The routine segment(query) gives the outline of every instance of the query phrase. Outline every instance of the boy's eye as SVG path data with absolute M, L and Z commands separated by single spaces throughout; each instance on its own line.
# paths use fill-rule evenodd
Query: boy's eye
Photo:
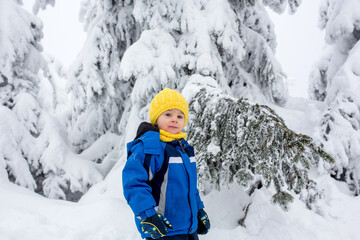
M 165 117 L 166 116 L 170 117 L 171 115 L 171 113 L 165 113 Z
M 182 115 L 178 115 L 179 120 L 180 119 L 183 119 L 183 116 Z

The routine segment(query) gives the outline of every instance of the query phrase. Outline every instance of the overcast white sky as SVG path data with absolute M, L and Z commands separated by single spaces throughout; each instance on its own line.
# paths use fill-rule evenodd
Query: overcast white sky
M 294 15 L 289 15 L 287 11 L 280 15 L 273 12 L 269 11 L 270 16 L 273 20 L 275 27 L 275 32 L 277 36 L 277 47 L 276 56 L 288 77 L 289 93 L 291 96 L 308 98 L 308 79 L 311 68 L 320 58 L 324 44 L 325 46 L 324 33 L 318 27 L 319 10 L 320 0 L 304 0 Z
M 284 70 L 288 77 L 289 95 L 296 97 L 303 97 L 307 98 L 308 78 L 312 65 L 320 58 L 322 46 L 324 45 L 324 33 L 317 27 L 319 6 L 320 0 L 304 0 L 294 15 L 290 15 L 286 12 L 281 15 L 268 11 L 275 24 L 275 30 L 277 37 L 277 51 L 276 55 Z M 54 8 L 50 6 L 44 11 L 40 10 L 38 17 L 42 19 L 44 23 L 44 39 L 41 41 L 45 51 L 57 58 L 66 68 L 70 65 L 82 47 L 86 38 L 86 34 L 83 30 L 78 17 L 81 0 L 56 0 L 56 4 Z M 34 1 L 28 0 L 24 2 L 26 9 L 30 9 Z
M 43 28 L 44 37 L 41 43 L 46 53 L 49 53 L 61 62 L 66 68 L 72 63 L 84 44 L 86 38 L 86 34 L 83 30 L 82 24 L 79 19 L 80 0 L 55 0 L 55 7 L 48 6 L 46 10 L 39 10 L 38 17 L 42 20 L 44 25 Z M 32 11 L 33 0 L 24 0 L 24 7 L 30 11 Z

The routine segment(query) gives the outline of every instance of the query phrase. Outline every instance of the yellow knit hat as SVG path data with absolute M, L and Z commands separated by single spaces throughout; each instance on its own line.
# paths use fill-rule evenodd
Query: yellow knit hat
M 184 127 L 186 125 L 188 118 L 188 105 L 183 95 L 176 91 L 168 88 L 166 88 L 161 91 L 154 97 L 152 101 L 149 109 L 150 121 L 153 125 L 155 125 L 158 118 L 162 113 L 170 109 L 178 109 L 182 111 L 185 117 Z

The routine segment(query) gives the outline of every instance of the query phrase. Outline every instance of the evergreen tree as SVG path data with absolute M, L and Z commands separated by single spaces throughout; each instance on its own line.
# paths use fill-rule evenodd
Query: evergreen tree
M 237 21 L 242 23 L 238 25 L 240 36 L 244 43 L 245 54 L 241 61 L 235 58 L 235 63 L 229 56 L 223 57 L 223 63 L 226 76 L 233 95 L 237 97 L 245 97 L 253 101 L 262 102 L 270 101 L 279 104 L 285 104 L 287 96 L 287 90 L 284 85 L 284 74 L 281 69 L 280 65 L 275 58 L 276 39 L 273 24 L 270 19 L 263 4 L 267 5 L 279 13 L 283 12 L 287 4 L 287 1 L 263 1 L 263 3 L 260 1 L 230 1 L 231 7 L 235 14 Z M 261 94 L 267 97 L 265 101 L 255 96 L 260 96 L 259 89 Z M 294 12 L 296 8 L 291 7 Z
M 323 0 L 321 5 L 320 14 L 320 27 L 326 31 L 325 39 L 328 45 L 323 57 L 316 65 L 311 75 L 310 95 L 313 99 L 325 102 L 327 106 L 325 110 L 317 132 L 316 138 L 335 159 L 335 164 L 329 166 L 328 168 L 333 175 L 338 179 L 345 180 L 357 196 L 360 192 L 360 119 L 359 76 L 360 72 L 359 68 L 360 46 L 360 15 L 358 11 L 360 5 L 359 1 L 353 0 L 345 1 Z
M 134 84 L 134 79 L 127 80 L 125 81 L 119 78 L 119 66 L 125 50 L 138 39 L 138 28 L 132 15 L 133 7 L 132 1 L 121 1 L 100 0 L 96 1 L 86 1 L 82 2 L 81 13 L 81 19 L 84 23 L 85 30 L 88 32 L 88 38 L 84 46 L 73 65 L 69 75 L 70 81 L 68 88 L 72 98 L 72 113 L 70 138 L 77 151 L 82 151 L 87 148 L 105 133 L 110 132 L 119 134 L 118 127 L 121 117 Z
M 0 7 L 1 11 L 0 32 L 0 115 L 0 175 L 2 179 L 7 179 L 15 183 L 52 198 L 70 199 L 75 192 L 84 192 L 93 184 L 103 179 L 101 167 L 83 156 L 74 154 L 70 149 L 65 131 L 66 127 L 63 123 L 67 110 L 67 102 L 62 90 L 65 76 L 59 65 L 52 59 L 47 59 L 43 57 L 40 41 L 42 37 L 42 21 L 22 8 L 16 0 L 3 0 Z M 64 118 L 58 117 L 61 114 Z
M 10 179 L 20 185 L 35 190 L 36 184 L 32 176 L 30 164 L 34 161 L 31 146 L 33 146 L 35 137 L 39 135 L 39 117 L 41 109 L 37 96 L 39 89 L 39 79 L 37 75 L 40 68 L 46 71 L 47 67 L 45 62 L 40 52 L 42 48 L 39 42 L 42 36 L 42 24 L 39 19 L 23 10 L 16 1 L 10 0 L 1 1 L 0 42 L 0 87 L 1 119 L 1 143 L 0 159 L 3 176 Z
M 232 182 L 236 182 L 242 186 L 252 189 L 262 185 L 268 186 L 274 184 L 276 191 L 271 200 L 285 208 L 293 199 L 293 194 L 300 194 L 300 198 L 311 208 L 316 199 L 321 196 L 321 192 L 317 187 L 315 181 L 310 178 L 309 170 L 317 165 L 320 159 L 326 162 L 333 162 L 332 158 L 314 144 L 311 138 L 305 135 L 298 134 L 288 129 L 283 121 L 272 109 L 265 105 L 251 104 L 243 98 L 235 99 L 224 93 L 213 79 L 194 75 L 187 84 L 183 92 L 190 102 L 190 114 L 188 131 L 189 137 L 196 150 L 198 162 L 200 185 L 204 191 L 205 186 L 211 183 L 218 189 Z
M 213 77 L 223 89 L 227 89 L 236 97 L 246 97 L 254 101 L 282 103 L 286 101 L 287 92 L 284 83 L 283 74 L 279 65 L 274 56 L 274 51 L 276 44 L 272 24 L 264 8 L 264 4 L 260 1 L 225 1 L 220 4 L 216 1 L 168 1 L 136 1 L 133 13 L 134 19 L 140 26 L 142 33 L 139 40 L 129 47 L 124 54 L 120 67 L 120 76 L 126 81 L 137 79 L 131 94 L 131 103 L 125 105 L 130 107 L 126 116 L 138 119 L 137 123 L 147 118 L 147 108 L 152 97 L 164 87 L 169 87 L 181 90 L 190 76 L 194 74 Z M 274 1 L 267 1 L 267 5 L 279 10 Z M 133 132 L 135 125 L 133 120 L 127 128 Z M 127 118 L 122 121 L 121 126 L 126 126 Z M 283 2 L 280 6 L 286 6 L 287 2 Z
M 72 104 L 73 108 L 71 138 L 80 151 L 91 145 L 95 140 L 108 131 L 125 135 L 127 140 L 131 138 L 128 133 L 140 121 L 147 118 L 146 114 L 149 101 L 156 93 L 166 86 L 181 90 L 191 74 L 199 74 L 212 77 L 218 81 L 221 87 L 230 89 L 235 97 L 245 96 L 255 101 L 268 101 L 280 104 L 284 103 L 287 95 L 282 72 L 274 56 L 274 51 L 276 44 L 272 24 L 261 1 L 225 1 L 220 3 L 216 1 L 176 1 L 172 0 L 148 2 L 144 0 L 128 1 L 118 1 L 99 0 L 83 2 L 82 18 L 89 38 L 73 66 L 69 90 L 73 98 Z M 287 6 L 287 1 L 266 1 L 265 4 L 280 12 Z M 129 116 L 134 119 L 139 119 L 128 123 Z M 295 1 L 289 1 L 295 10 Z
M 190 102 L 192 119 L 209 117 L 206 121 L 207 126 L 197 125 L 196 120 L 189 128 L 189 135 L 197 149 L 201 159 L 200 170 L 200 183 L 210 180 L 218 187 L 235 180 L 244 186 L 251 187 L 255 184 L 257 175 L 266 187 L 273 183 L 277 190 L 272 200 L 285 207 L 292 198 L 293 193 L 301 195 L 305 202 L 310 206 L 320 193 L 308 175 L 308 170 L 321 159 L 329 160 L 331 158 L 315 147 L 309 137 L 297 134 L 288 129 L 280 118 L 267 106 L 251 105 L 246 100 L 232 100 L 236 98 L 247 97 L 253 102 L 284 104 L 287 94 L 284 84 L 284 75 L 274 56 L 276 42 L 272 24 L 264 7 L 269 6 L 281 14 L 288 4 L 293 12 L 301 1 L 214 1 L 187 1 L 183 0 L 149 1 L 142 0 L 123 2 L 98 0 L 85 2 L 86 10 L 84 17 L 89 34 L 88 41 L 76 62 L 73 81 L 70 90 L 74 97 L 73 131 L 76 135 L 75 145 L 85 147 L 105 132 L 110 131 L 121 134 L 122 154 L 125 160 L 124 144 L 135 136 L 137 126 L 141 121 L 148 120 L 148 107 L 154 95 L 166 86 L 181 91 L 192 77 L 198 76 L 201 81 L 210 77 L 217 84 L 215 89 L 207 89 Z M 119 124 L 119 131 L 101 123 L 111 116 L 111 124 Z M 226 156 L 225 161 L 216 153 L 207 150 L 224 149 Z M 106 89 L 109 85 L 123 94 L 110 95 Z M 115 22 L 122 27 L 123 38 L 119 37 Z M 116 114 L 108 109 L 112 104 L 118 106 Z M 204 143 L 198 139 L 197 134 L 210 141 Z M 114 167 L 112 174 L 118 174 L 120 167 Z M 89 114 L 100 108 L 102 115 L 98 112 L 94 116 Z M 209 137 L 215 132 L 219 133 L 222 137 Z M 117 14 L 124 11 L 123 18 L 116 18 Z M 223 166 L 217 173 L 214 169 L 218 166 Z M 204 109 L 195 110 L 201 103 Z M 127 44 L 122 44 L 123 39 L 128 39 Z M 227 124 L 220 124 L 225 117 Z M 109 103 L 105 105 L 103 99 L 108 99 Z M 215 120 L 211 114 L 218 113 Z M 215 162 L 208 162 L 212 156 Z M 201 128 L 206 136 L 201 135 Z M 96 93 L 96 89 L 104 90 Z M 252 119 L 248 120 L 247 113 Z

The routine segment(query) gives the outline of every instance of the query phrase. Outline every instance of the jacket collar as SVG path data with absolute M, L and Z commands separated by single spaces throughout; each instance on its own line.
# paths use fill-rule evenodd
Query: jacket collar
M 147 154 L 159 154 L 161 149 L 161 145 L 159 132 L 152 131 L 148 131 L 139 138 L 143 143 L 144 147 L 144 153 Z
M 147 154 L 160 154 L 161 152 L 161 144 L 167 144 L 160 141 L 160 136 L 159 132 L 153 131 L 148 131 L 138 138 L 127 144 L 127 147 L 128 151 L 135 145 L 137 144 L 141 141 L 143 144 L 144 153 Z M 182 147 L 186 149 L 189 145 L 187 141 L 183 139 L 180 140 Z M 166 143 L 175 146 L 179 146 L 179 142 L 180 141 L 176 140 L 174 141 Z
M 187 141 L 183 139 L 180 140 L 181 145 L 185 148 L 189 146 L 189 145 Z M 179 140 L 173 140 L 175 141 L 167 142 L 170 144 L 174 146 L 178 146 L 179 144 Z

